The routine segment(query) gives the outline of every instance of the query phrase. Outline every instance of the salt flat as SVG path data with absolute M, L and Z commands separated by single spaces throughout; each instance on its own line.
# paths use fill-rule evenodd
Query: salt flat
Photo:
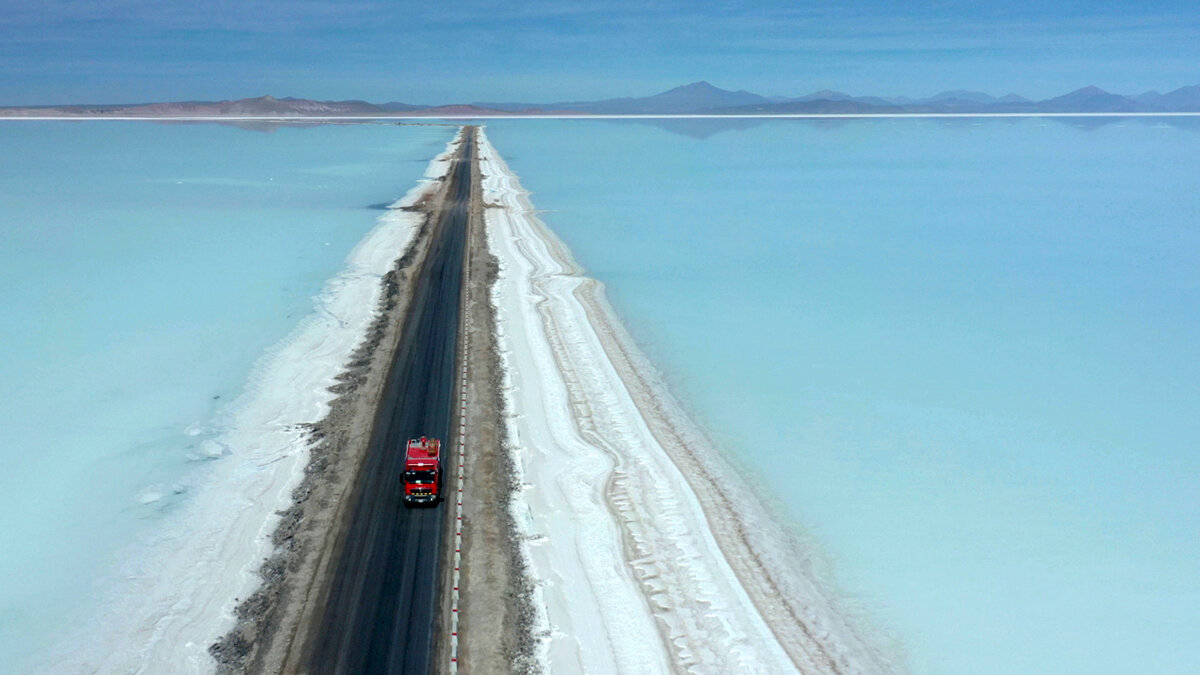
M 512 507 L 525 536 L 528 571 L 536 583 L 534 603 L 540 614 L 541 660 L 549 671 L 669 672 L 679 669 L 709 672 L 882 672 L 892 667 L 839 612 L 826 590 L 801 570 L 801 556 L 778 555 L 788 542 L 762 520 L 763 510 L 729 471 L 719 486 L 711 472 L 723 470 L 719 460 L 676 406 L 613 317 L 598 283 L 583 276 L 563 244 L 538 220 L 523 188 L 484 136 L 480 147 L 486 204 L 489 248 L 500 261 L 501 273 L 493 292 L 511 416 L 509 434 L 524 486 Z

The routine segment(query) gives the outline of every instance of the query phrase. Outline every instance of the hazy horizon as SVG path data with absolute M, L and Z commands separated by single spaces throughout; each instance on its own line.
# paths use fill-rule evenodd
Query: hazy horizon
M 519 101 L 511 97 L 502 97 L 487 101 L 477 97 L 468 97 L 461 100 L 447 101 L 420 101 L 374 100 L 361 97 L 352 97 L 344 99 L 321 99 L 284 92 L 268 92 L 256 95 L 236 98 L 224 97 L 213 99 L 188 98 L 169 100 L 113 101 L 91 101 L 75 103 L 34 102 L 3 107 L 64 107 L 84 105 L 137 105 L 163 103 L 209 102 L 269 98 L 280 100 L 292 99 L 336 102 L 341 101 L 361 101 L 373 104 L 403 103 L 418 106 L 440 107 L 460 105 L 528 103 L 533 104 L 546 104 L 586 102 L 582 99 L 569 101 L 564 98 Z M 840 89 L 825 89 L 785 95 L 788 98 L 801 98 L 824 92 L 844 94 L 854 97 L 876 97 L 886 101 L 905 98 L 917 102 L 956 92 L 983 93 L 999 99 L 1011 95 L 1021 96 L 1032 101 L 1045 100 L 1096 86 L 1091 84 L 1082 84 L 1072 89 L 1057 93 L 1043 99 L 1027 96 L 1019 91 L 994 92 L 977 89 L 941 89 L 933 93 L 916 95 L 902 93 L 898 94 L 883 94 L 875 92 L 859 92 Z M 649 97 L 675 90 L 702 84 L 706 84 L 726 91 L 744 92 L 783 99 L 783 95 L 771 95 L 742 88 L 726 87 L 713 84 L 706 80 L 677 85 L 666 90 L 642 94 L 629 94 L 615 98 L 635 98 Z M 1164 93 L 1198 85 L 1193 83 L 1161 90 L 1144 89 L 1136 91 L 1105 91 L 1109 93 L 1129 97 L 1134 97 L 1154 91 Z

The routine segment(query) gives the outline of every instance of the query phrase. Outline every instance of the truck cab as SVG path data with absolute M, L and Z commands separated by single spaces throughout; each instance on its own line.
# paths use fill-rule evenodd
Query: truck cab
M 404 472 L 404 503 L 409 506 L 421 504 L 436 504 L 440 498 L 442 478 L 442 466 L 439 439 L 422 438 L 409 440 L 406 449 Z

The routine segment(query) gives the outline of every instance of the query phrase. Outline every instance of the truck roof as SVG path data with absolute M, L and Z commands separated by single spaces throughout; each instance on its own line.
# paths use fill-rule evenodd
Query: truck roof
M 440 457 L 440 441 L 436 439 L 429 439 L 424 436 L 419 439 L 413 439 L 408 441 L 406 452 L 406 466 L 411 467 L 432 468 L 437 465 Z

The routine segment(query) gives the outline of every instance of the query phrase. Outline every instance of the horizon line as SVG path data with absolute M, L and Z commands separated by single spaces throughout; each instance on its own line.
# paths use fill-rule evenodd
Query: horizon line
M 417 116 L 391 115 L 354 115 L 196 116 L 92 115 L 58 116 L 39 116 L 33 115 L 11 116 L 0 115 L 0 121 L 262 121 L 301 122 L 306 121 L 451 120 L 557 119 L 817 119 L 928 118 L 1065 118 L 1200 117 L 1200 111 L 1190 112 L 1043 112 L 945 113 L 827 113 L 697 114 L 544 114 L 522 115 L 518 114 Z

